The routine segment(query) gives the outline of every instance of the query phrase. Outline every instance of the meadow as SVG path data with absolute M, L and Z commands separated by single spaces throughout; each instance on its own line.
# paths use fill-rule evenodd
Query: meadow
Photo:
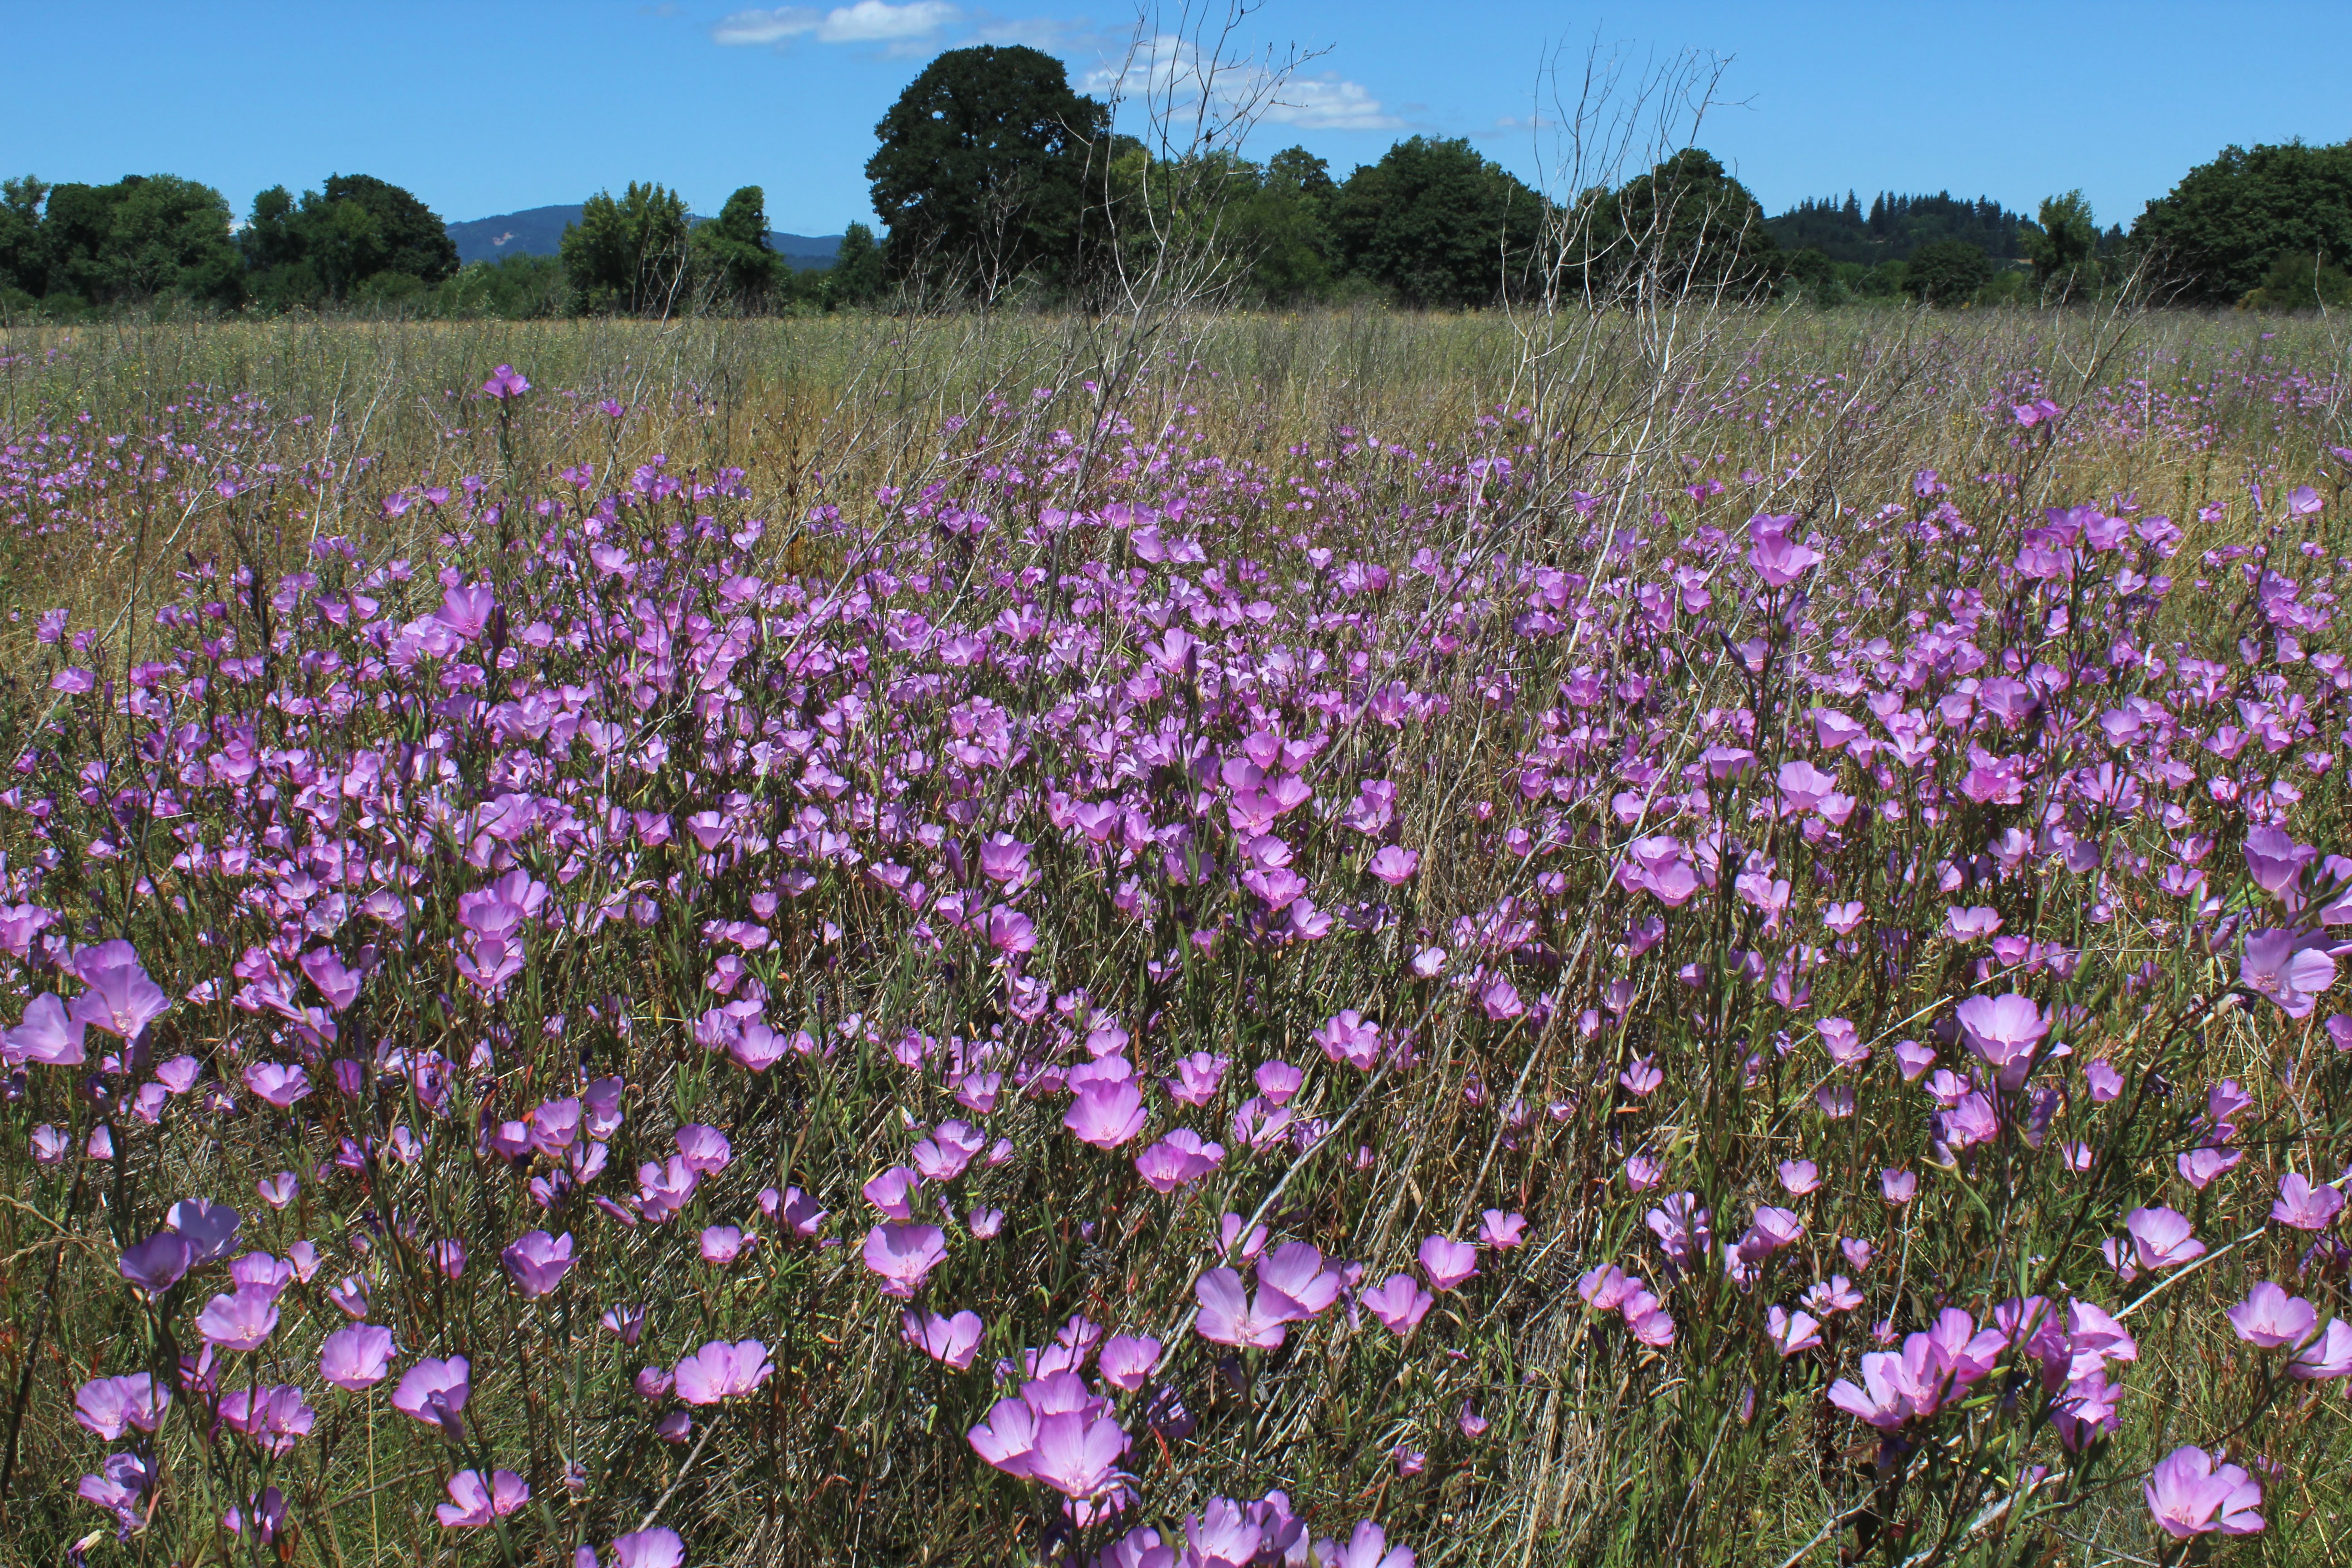
M 2352 683 L 2333 586 L 2352 565 L 2346 338 L 2335 321 L 2185 313 L 1665 309 L 1621 314 L 1331 312 L 533 322 L 133 321 L 11 331 L 0 352 L 0 1562 L 32 1563 L 1087 1563 L 1110 1568 L 1545 1563 L 2319 1563 L 2348 1557 L 2346 1179 L 2352 1156 L 2352 846 L 2345 843 Z

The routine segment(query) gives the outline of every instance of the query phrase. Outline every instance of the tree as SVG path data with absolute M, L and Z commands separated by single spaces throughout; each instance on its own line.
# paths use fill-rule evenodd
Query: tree
M 40 210 L 50 188 L 30 174 L 0 183 L 0 290 L 16 290 L 29 296 L 40 294 L 45 285 L 45 268 L 40 250 Z
M 729 298 L 748 306 L 765 300 L 776 290 L 784 269 L 783 260 L 770 248 L 763 188 L 754 185 L 740 188 L 730 196 L 718 217 L 694 226 L 690 240 L 694 262 L 700 274 Z
M 882 295 L 887 282 L 883 253 L 869 226 L 854 220 L 847 225 L 833 263 L 824 276 L 821 296 L 828 308 L 872 304 Z
M 2319 258 L 2318 266 L 2352 260 L 2352 143 L 2315 147 L 2299 142 L 2225 148 L 2213 162 L 2192 169 L 2168 195 L 2149 203 L 2133 227 L 2132 239 L 2155 263 L 2156 276 L 2189 302 L 2234 304 L 2260 285 L 2281 257 Z
M 1435 140 L 1418 135 L 1394 144 L 1377 164 L 1358 167 L 1329 204 L 1329 221 L 1347 267 L 1409 305 L 1458 308 L 1491 303 L 1521 282 L 1545 214 L 1542 200 L 1512 175 L 1476 153 L 1466 139 Z
M 566 226 L 559 245 L 576 311 L 667 312 L 680 304 L 688 258 L 688 215 L 684 198 L 656 184 L 631 183 L 619 201 L 603 191 L 586 200 L 580 222 Z
M 470 263 L 436 288 L 430 307 L 439 314 L 454 316 L 488 316 L 509 320 L 547 318 L 561 313 L 568 303 L 570 292 L 558 258 L 527 254 L 509 254 L 496 260 Z
M 73 295 L 97 304 L 133 302 L 168 295 L 220 305 L 235 305 L 242 296 L 243 260 L 229 234 L 230 206 L 217 190 L 173 175 L 131 176 L 108 186 L 66 184 L 50 189 L 39 229 L 46 295 Z
M 1230 218 L 1235 249 L 1249 268 L 1249 284 L 1261 298 L 1277 303 L 1320 299 L 1331 293 L 1339 266 L 1339 246 L 1331 222 L 1331 209 L 1340 189 L 1329 175 L 1327 161 L 1296 146 L 1273 155 L 1262 171 L 1252 170 L 1255 187 L 1236 204 Z
M 991 297 L 1027 275 L 1066 280 L 1080 273 L 1091 153 L 1108 136 L 1109 110 L 1069 87 L 1062 62 L 1030 47 L 982 46 L 940 54 L 907 88 L 876 127 L 881 145 L 866 167 L 876 211 L 887 229 L 886 257 L 894 274 L 958 281 Z
M 1658 289 L 1670 296 L 1694 290 L 1721 290 L 1742 299 L 1775 286 L 1781 266 L 1778 246 L 1752 194 L 1704 149 L 1685 149 L 1590 206 L 1579 236 L 1586 256 L 1586 279 L 1596 288 Z
M 2281 255 L 2267 273 L 2262 285 L 2242 298 L 2242 303 L 2249 309 L 2284 312 L 2340 309 L 2352 303 L 2352 276 L 2336 267 L 2326 264 L 2315 255 Z
M 2039 205 L 2039 221 L 2020 226 L 2021 247 L 2032 264 L 2034 288 L 2046 301 L 2061 302 L 2096 285 L 2096 258 L 2102 239 L 2090 204 L 2078 188 L 2063 195 L 2045 197 Z
M 1807 247 L 1786 258 L 1783 281 L 1788 290 L 1819 308 L 1827 308 L 1846 302 L 1849 291 L 1836 263 L 1821 248 Z
M 1901 287 L 1915 299 L 1937 308 L 1964 304 L 1993 279 L 1993 267 L 1982 247 L 1966 240 L 1947 239 L 1923 246 L 1908 258 Z
M 367 297 L 381 300 L 414 297 L 456 275 L 458 255 L 443 221 L 410 192 L 373 176 L 334 174 L 326 181 L 323 192 L 305 191 L 298 201 L 283 184 L 259 193 L 239 237 L 252 296 L 263 305 L 280 308 Z

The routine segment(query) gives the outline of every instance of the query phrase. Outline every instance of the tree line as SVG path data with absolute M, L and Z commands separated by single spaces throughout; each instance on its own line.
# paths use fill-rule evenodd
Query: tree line
M 693 218 L 678 193 L 650 182 L 592 195 L 554 257 L 519 256 L 463 267 L 443 220 L 410 192 L 373 176 L 334 174 L 317 191 L 265 190 L 241 225 L 218 190 L 173 174 L 51 186 L 30 175 L 0 183 L 0 310 L 68 315 L 172 299 L 225 310 L 384 308 L 440 314 L 670 313 L 711 308 L 771 311 L 974 299 L 1097 306 L 1177 247 L 1215 258 L 1213 292 L 1234 301 L 1282 306 L 1372 298 L 1416 308 L 1478 308 L 1518 298 L 1620 300 L 1633 291 L 1807 299 L 1821 306 L 1896 297 L 1937 306 L 2063 302 L 2138 285 L 2161 300 L 2290 310 L 2352 303 L 2352 145 L 2227 147 L 2124 227 L 2100 228 L 2080 191 L 2044 198 L 2033 217 L 1948 194 L 1809 200 L 1769 220 L 1750 192 L 1706 151 L 1689 148 L 1623 183 L 1555 202 L 1458 139 L 1410 136 L 1342 178 L 1302 146 L 1255 162 L 1221 146 L 1170 158 L 1112 129 L 1110 108 L 1072 88 L 1061 62 L 1032 47 L 986 46 L 944 52 L 925 67 L 882 118 L 866 171 L 879 229 L 853 222 L 831 268 L 799 272 L 769 247 L 762 188 L 743 186 L 709 221 Z

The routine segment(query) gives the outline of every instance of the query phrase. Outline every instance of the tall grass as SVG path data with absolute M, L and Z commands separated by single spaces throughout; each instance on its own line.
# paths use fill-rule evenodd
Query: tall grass
M 1212 1500 L 1283 1492 L 1318 1540 L 1374 1517 L 1423 1563 L 2178 1562 L 2138 1489 L 2183 1444 L 2252 1467 L 2268 1527 L 2219 1545 L 2252 1562 L 2333 1561 L 2346 1452 L 2337 1383 L 2292 1379 L 2221 1315 L 2262 1279 L 2336 1309 L 2344 1247 L 2264 1222 L 2281 1173 L 2343 1170 L 2347 1081 L 2324 1019 L 2243 982 L 2253 934 L 2304 930 L 2339 895 L 2343 702 L 2329 588 L 2344 567 L 2343 343 L 2332 325 L 2179 316 L 1774 314 L 1420 317 L 1374 311 L 1185 318 L 1109 393 L 1132 321 L 1047 316 L 650 323 L 148 322 L 16 335 L 5 347 L 8 795 L 0 798 L 11 1022 L 40 994 L 101 994 L 120 938 L 172 1001 L 133 1043 L 89 1028 L 87 1064 L 23 1063 L 0 1121 L 0 1392 L 15 1445 L 0 1560 L 539 1561 L 651 1526 L 679 1531 L 695 1562 L 1026 1562 L 1209 1531 Z M 2113 1431 L 2062 1443 L 2091 1336 L 1998 1346 L 1997 1369 L 1881 1433 L 1826 1397 L 1882 1344 L 2029 1296 L 2103 1306 L 2137 1338 Z M 1076 1316 L 1165 1348 L 1139 1390 L 1101 1384 L 1129 1481 L 1082 1506 L 986 1464 L 968 1436 Z M 188 1196 L 243 1209 L 243 1248 L 319 1250 L 265 1346 L 181 1372 L 225 1263 L 142 1299 L 116 1266 Z M 911 1304 L 984 1321 L 969 1371 L 913 1349 L 863 1249 L 895 1200 L 877 1174 L 940 1156 L 947 1121 L 977 1131 L 980 1157 L 914 1200 L 947 1247 Z M 1208 1339 L 1197 1287 L 1261 1226 L 1345 1274 L 1276 1349 Z M 162 1468 L 127 1536 L 73 1491 L 106 1447 L 71 1415 L 89 1379 L 146 1372 L 182 1389 L 146 1453 Z M 712 1340 L 754 1339 L 774 1368 L 754 1394 L 690 1408 L 631 1385 Z M 345 1394 L 318 1371 L 347 1277 L 401 1346 L 392 1382 Z M 1998 1088 L 1962 1002 L 2016 994 L 2071 1047 Z M 209 1421 L 238 1383 L 302 1386 L 318 1419 L 282 1456 Z M 2157 1205 L 2184 1212 L 2212 1260 L 2126 1280 L 2099 1247 Z M 1073 1135 L 1092 1060 L 1132 1064 L 1149 1130 L 1098 1149 Z M 474 1392 L 455 1437 L 391 1407 L 402 1371 L 462 1352 Z M 528 1131 L 601 1079 L 625 1086 L 600 1172 Z M 1478 1268 L 1401 1338 L 1369 1293 L 1442 1282 L 1423 1240 L 1479 1236 Z M 480 1530 L 435 1522 L 455 1470 L 522 1478 L 532 1502 Z M 581 1261 L 543 1296 L 501 1271 L 501 1251 L 535 1229 L 576 1237 Z M 1225 1145 L 1215 1167 L 1162 1194 L 1133 1160 L 1174 1126 Z M 646 1218 L 687 1126 L 732 1140 L 670 1219 Z M 1835 1276 L 1864 1300 L 1788 1355 L 1772 1335 Z M 1610 1266 L 1645 1279 L 1673 1332 L 1587 1304 Z M 479 902 L 535 884 L 508 975 Z M 2268 831 L 2314 849 L 2284 896 L 2245 853 Z M 1724 1257 L 1760 1205 L 1802 1219 L 1801 1240 Z M 1712 1214 L 1712 1247 L 1663 1251 L 1667 1194 Z M 1195 1052 L 1231 1060 L 1200 1105 L 1166 1089 Z M 1780 584 L 1748 562 L 1772 540 L 1822 553 Z M 218 1527 L 275 1485 L 291 1529 Z M 312 1092 L 275 1109 L 252 1072 L 300 1066 Z M 1852 715 L 1878 748 L 1825 742 L 1815 709 Z M 759 1241 L 723 1265 L 698 1237 L 723 1225 Z M 1898 1039 L 1969 1084 L 1899 1073 Z M 1873 1054 L 1843 1067 L 1823 1052 L 1843 1019 Z M 1800 763 L 1833 781 L 1844 809 L 1809 805 Z M 503 363 L 534 384 L 508 401 L 477 390 Z M 2178 1162 L 2200 1149 L 2231 1168 L 2192 1187 Z M 1967 1093 L 1987 1106 L 1983 1139 L 1948 1121 Z M 796 1236 L 785 1188 L 833 1216 Z M 1309 800 L 1256 821 L 1286 775 Z M 186 1056 L 186 1091 L 137 1092 Z M 641 1341 L 598 1320 L 642 1305 Z

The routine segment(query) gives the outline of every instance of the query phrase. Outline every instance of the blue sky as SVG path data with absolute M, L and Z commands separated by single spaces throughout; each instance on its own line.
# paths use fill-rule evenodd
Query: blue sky
M 1139 16 L 1104 0 L 872 0 L 772 7 L 614 0 L 7 0 L 10 80 L 0 99 L 0 163 L 56 182 L 170 171 L 219 186 L 241 214 L 268 184 L 315 185 L 331 172 L 369 172 L 409 187 L 450 220 L 564 201 L 640 178 L 670 184 L 709 213 L 738 184 L 761 184 L 776 227 L 824 234 L 868 213 L 862 171 L 878 116 L 931 54 L 970 41 L 1030 42 L 1065 58 L 1082 85 L 1114 79 Z M 1549 0 L 1264 0 L 1234 36 L 1247 51 L 1318 50 L 1249 142 L 1258 155 L 1302 142 L 1341 174 L 1411 132 L 1466 137 L 1524 176 L 1541 177 L 1551 160 L 1544 60 L 1578 70 L 1593 45 L 1634 65 L 1696 48 L 1729 58 L 1699 136 L 1777 212 L 1805 194 L 1945 189 L 2026 207 L 2051 192 L 2082 186 L 2103 221 L 2123 220 L 2227 142 L 2352 138 L 2352 100 L 2339 85 L 2352 46 L 2352 5 L 2179 3 L 1648 0 L 1637 6 Z M 1178 15 L 1165 6 L 1141 30 L 1164 35 Z

